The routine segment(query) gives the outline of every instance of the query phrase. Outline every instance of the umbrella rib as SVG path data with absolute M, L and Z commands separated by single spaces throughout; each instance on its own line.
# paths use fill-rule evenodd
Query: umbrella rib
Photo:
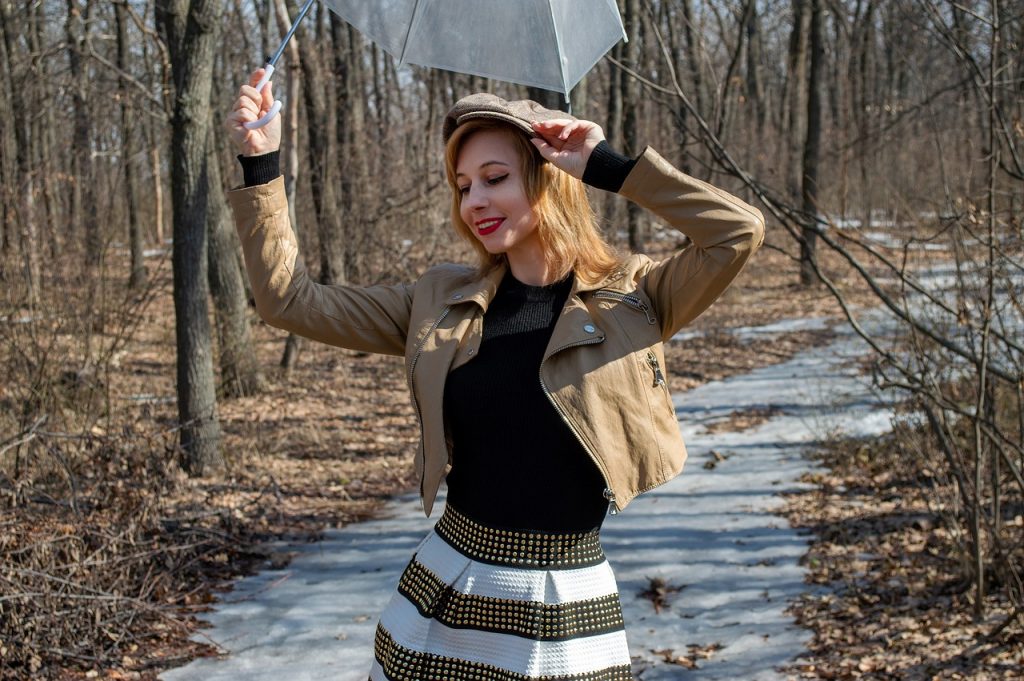
M 410 38 L 419 21 L 421 0 L 415 0 L 412 16 L 409 22 L 405 38 L 402 45 L 402 49 L 399 61 L 399 67 L 403 66 L 406 61 L 406 54 Z
M 555 21 L 554 12 L 552 5 L 553 0 L 546 0 L 546 4 L 549 12 L 550 22 L 555 36 L 555 40 L 559 61 L 559 72 L 562 83 L 562 91 L 566 102 L 570 102 L 569 93 L 569 89 L 566 82 L 565 59 L 561 37 Z

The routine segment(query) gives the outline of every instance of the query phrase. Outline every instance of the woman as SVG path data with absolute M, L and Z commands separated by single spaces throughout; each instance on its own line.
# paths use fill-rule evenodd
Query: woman
M 262 130 L 248 131 L 242 125 L 263 115 L 273 102 L 270 84 L 257 93 L 258 70 L 243 88 L 226 125 L 239 149 L 246 187 L 229 193 L 259 313 L 272 325 L 321 341 L 358 350 L 405 355 L 412 400 L 422 428 L 416 466 L 424 510 L 429 516 L 441 479 L 447 477 L 448 497 L 444 513 L 413 555 L 377 628 L 372 679 L 630 679 L 630 665 L 617 589 L 598 537 L 604 516 L 679 473 L 686 455 L 663 372 L 662 343 L 709 306 L 732 281 L 763 239 L 763 219 L 757 210 L 726 193 L 676 170 L 650 148 L 634 161 L 610 149 L 599 126 L 525 101 L 507 102 L 491 95 L 473 95 L 458 101 L 446 117 L 443 131 L 453 226 L 480 255 L 477 267 L 446 265 L 431 268 L 413 284 L 368 287 L 324 286 L 311 282 L 298 256 L 278 167 L 279 118 Z M 659 263 L 639 254 L 619 259 L 599 233 L 582 184 L 626 195 L 689 237 L 692 245 Z

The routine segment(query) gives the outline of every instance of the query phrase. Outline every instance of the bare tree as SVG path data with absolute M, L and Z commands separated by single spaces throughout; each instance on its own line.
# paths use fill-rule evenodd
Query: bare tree
M 324 89 L 327 82 L 325 66 L 322 62 L 324 51 L 318 46 L 328 44 L 323 33 L 326 22 L 318 16 L 314 28 L 303 31 L 302 38 L 297 42 L 303 81 L 302 91 L 305 110 L 309 159 L 309 175 L 317 237 L 320 248 L 320 282 L 325 283 L 345 282 L 345 247 L 347 241 L 337 195 L 335 174 L 336 138 L 334 127 L 337 121 L 336 102 Z M 314 29 L 318 35 L 314 37 Z
M 810 263 L 815 257 L 819 193 L 818 186 L 822 119 L 821 104 L 822 75 L 824 58 L 824 50 L 822 32 L 822 11 L 821 0 L 810 0 L 809 43 L 809 59 L 806 134 L 802 164 L 802 189 L 803 210 L 810 217 L 802 229 L 800 279 L 802 285 L 809 286 L 817 281 L 815 269 Z
M 175 320 L 176 324 L 178 407 L 183 464 L 191 474 L 201 475 L 223 465 L 213 374 L 211 332 L 208 315 L 207 250 L 208 223 L 213 215 L 208 157 L 209 106 L 213 71 L 213 53 L 218 41 L 222 3 L 217 0 L 157 0 L 157 17 L 169 49 L 175 88 L 171 158 L 174 243 L 173 251 Z
M 146 279 L 146 271 L 143 255 L 143 237 L 138 212 L 134 174 L 131 167 L 134 161 L 134 134 L 133 113 L 131 103 L 132 97 L 126 77 L 122 77 L 120 90 L 121 104 L 122 163 L 125 188 L 125 200 L 127 211 L 131 264 L 129 283 L 130 288 L 142 288 Z M 127 10 L 127 0 L 120 0 L 114 4 L 115 11 L 117 38 L 117 68 L 126 75 L 130 68 Z
M 207 256 L 209 283 L 215 311 L 220 377 L 220 393 L 228 398 L 255 394 L 265 389 L 265 381 L 256 356 L 250 326 L 246 293 L 238 258 L 240 247 L 224 196 L 219 154 L 222 145 L 217 126 L 211 121 L 208 130 L 207 166 L 210 185 L 207 212 L 208 243 Z
M 16 236 L 21 253 L 28 302 L 33 306 L 38 305 L 41 282 L 41 273 L 38 249 L 38 233 L 35 201 L 36 187 L 35 170 L 32 163 L 30 137 L 31 120 L 28 111 L 16 105 L 11 113 L 14 131 L 14 141 L 15 172 L 12 179 L 16 209 L 9 214 L 14 218 L 8 225 L 17 225 L 16 230 L 5 231 L 5 237 L 9 239 Z M 0 3 L 4 28 L 4 50 L 7 57 L 4 61 L 4 80 L 13 86 L 14 80 L 9 60 L 15 52 L 13 37 L 10 31 L 12 17 L 10 3 Z
M 79 0 L 67 0 L 66 34 L 69 47 L 68 53 L 73 99 L 73 136 L 76 153 L 72 155 L 72 204 L 71 211 L 73 228 L 82 226 L 85 238 L 85 263 L 91 267 L 98 265 L 103 246 L 95 195 L 92 146 L 92 118 L 88 98 L 89 79 L 87 67 L 87 59 L 91 49 L 90 18 L 94 5 L 93 0 L 85 0 L 84 7 Z
M 623 149 L 627 155 L 635 156 L 643 150 L 639 141 L 639 126 L 641 105 L 640 90 L 638 82 L 622 73 L 620 82 L 622 109 L 622 137 Z M 643 23 L 641 19 L 640 4 L 639 0 L 624 0 L 625 5 L 624 24 L 629 39 L 625 46 L 623 61 L 629 68 L 638 70 L 642 68 L 640 62 Z M 626 202 L 626 223 L 629 247 L 632 252 L 642 252 L 644 248 L 644 238 L 641 220 L 642 211 L 638 205 L 632 202 Z

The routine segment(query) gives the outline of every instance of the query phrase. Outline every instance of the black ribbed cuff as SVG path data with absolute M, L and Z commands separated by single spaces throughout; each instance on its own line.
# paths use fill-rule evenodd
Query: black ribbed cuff
M 607 140 L 602 140 L 594 150 L 588 160 L 582 179 L 584 183 L 603 190 L 613 192 L 618 192 L 637 161 L 619 153 L 610 147 Z
M 237 158 L 242 167 L 245 187 L 249 187 L 267 183 L 281 175 L 280 168 L 280 150 L 254 156 L 248 156 L 238 155 Z

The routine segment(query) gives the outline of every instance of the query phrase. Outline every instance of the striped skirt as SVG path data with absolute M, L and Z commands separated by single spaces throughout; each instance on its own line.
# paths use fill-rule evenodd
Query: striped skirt
M 448 506 L 433 529 L 421 543 L 399 579 L 398 587 L 377 626 L 371 681 L 631 681 L 630 663 L 616 581 L 600 545 L 598 530 L 578 535 L 496 529 L 477 523 Z

